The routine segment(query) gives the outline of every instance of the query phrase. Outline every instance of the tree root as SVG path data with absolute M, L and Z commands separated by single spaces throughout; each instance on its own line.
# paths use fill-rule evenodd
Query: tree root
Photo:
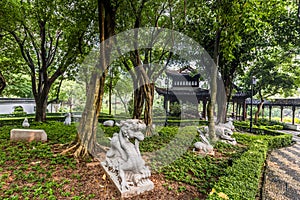
M 76 144 L 68 148 L 61 152 L 61 155 L 66 155 L 70 153 L 73 154 L 71 153 L 74 149 L 78 148 L 79 143 L 76 143 Z
M 84 160 L 91 157 L 91 156 L 88 151 L 87 148 L 86 148 L 78 142 L 75 142 L 77 143 L 72 146 L 68 148 L 61 152 L 61 155 L 66 155 L 70 154 L 70 155 L 74 156 L 75 159 L 80 160 Z

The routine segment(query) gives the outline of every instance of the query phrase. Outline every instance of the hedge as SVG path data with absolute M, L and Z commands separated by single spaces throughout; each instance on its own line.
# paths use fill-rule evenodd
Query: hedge
M 18 125 L 22 124 L 23 120 L 24 122 L 25 117 L 24 115 L 24 117 L 20 117 L 6 118 L 0 118 L 0 126 L 9 125 Z M 47 116 L 47 120 L 50 121 L 58 121 L 63 122 L 65 120 L 65 116 Z M 29 123 L 32 123 L 34 121 L 35 117 L 36 116 L 26 116 L 28 119 Z
M 263 120 L 259 120 L 257 124 L 253 124 L 252 132 L 254 132 L 258 134 L 263 130 L 267 130 L 265 131 L 272 130 L 281 130 L 285 127 L 284 126 L 283 124 L 279 122 L 269 121 L 268 123 Z M 249 131 L 250 122 L 248 121 L 235 121 L 234 124 L 235 128 L 242 131 Z
M 226 169 L 226 175 L 221 177 L 217 183 L 214 186 L 210 194 L 207 199 L 211 200 L 220 199 L 235 199 L 239 200 L 246 199 L 255 199 L 258 192 L 259 184 L 263 170 L 264 162 L 265 162 L 268 150 L 275 148 L 279 148 L 285 146 L 290 145 L 292 141 L 292 135 L 285 134 L 277 132 L 271 130 L 267 130 L 273 135 L 253 135 L 249 134 L 235 133 L 233 137 L 235 137 L 239 143 L 247 144 L 249 149 L 237 160 L 235 160 L 232 166 Z

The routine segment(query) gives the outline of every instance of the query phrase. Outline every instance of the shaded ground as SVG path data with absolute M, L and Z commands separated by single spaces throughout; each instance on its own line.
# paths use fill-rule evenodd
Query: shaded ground
M 120 199 L 116 189 L 104 173 L 98 162 L 93 162 L 69 163 L 60 156 L 56 161 L 52 159 L 50 160 L 34 159 L 25 159 L 30 164 L 20 165 L 19 161 L 14 161 L 6 160 L 5 165 L 1 165 L 0 174 L 0 178 L 1 182 L 0 187 L 0 199 L 3 197 L 9 199 L 93 199 Z M 167 180 L 160 174 L 152 174 L 151 179 L 155 185 L 155 190 L 143 194 L 135 198 L 129 198 L 132 199 L 205 199 L 204 195 L 198 192 L 197 188 L 189 185 Z M 19 144 L 18 148 L 23 148 L 25 147 Z
M 59 123 L 48 123 L 35 126 L 34 128 L 46 130 L 49 141 L 46 143 L 37 143 L 11 142 L 9 139 L 9 132 L 12 128 L 8 126 L 0 128 L 0 199 L 78 199 L 120 199 L 116 189 L 105 174 L 98 162 L 92 161 L 78 162 L 72 157 L 63 156 L 59 153 L 67 147 L 60 144 L 66 144 L 74 139 L 76 131 L 75 126 L 64 126 Z M 242 147 L 237 147 L 222 143 L 218 143 L 214 157 L 210 156 L 204 157 L 197 154 L 191 151 L 187 152 L 174 162 L 166 167 L 159 173 L 153 173 L 150 179 L 155 183 L 155 189 L 132 199 L 204 199 L 220 176 L 224 175 L 226 168 L 246 150 Z M 141 146 L 146 152 L 156 147 L 161 147 L 162 143 L 168 143 L 169 136 L 174 132 L 172 128 L 167 128 L 165 135 L 161 135 L 157 138 L 153 137 L 146 142 L 147 145 Z
M 289 133 L 294 135 L 293 139 L 297 143 L 289 147 L 279 149 L 272 151 L 267 160 L 267 165 L 265 177 L 262 200 L 300 200 L 300 136 L 300 132 L 294 131 L 284 131 L 285 133 Z
M 70 160 L 60 156 L 50 155 L 47 151 L 49 150 L 47 144 L 31 144 L 19 143 L 12 145 L 8 144 L 6 149 L 3 144 L 1 154 L 3 159 L 0 165 L 0 199 L 4 198 L 9 199 L 98 199 L 120 199 L 116 189 L 105 174 L 98 162 L 70 162 Z M 197 188 L 183 183 L 167 180 L 160 174 L 155 174 L 151 175 L 151 179 L 155 185 L 155 189 L 132 199 L 205 199 L 205 195 L 199 192 Z M 36 157 L 30 155 L 39 148 Z M 44 159 L 42 159 L 43 151 L 47 152 Z M 30 150 L 24 152 L 25 148 Z M 4 159 L 4 152 L 6 154 Z

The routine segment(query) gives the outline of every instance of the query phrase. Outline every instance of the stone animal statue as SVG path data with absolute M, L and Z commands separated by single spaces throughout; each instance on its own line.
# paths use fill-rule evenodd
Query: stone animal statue
M 235 130 L 235 128 L 233 124 L 233 120 L 234 119 L 230 118 L 229 117 L 228 122 L 224 123 L 219 123 L 218 126 L 221 126 L 230 130 L 233 131 Z
M 210 153 L 214 152 L 213 151 L 213 147 L 208 140 L 204 134 L 201 130 L 202 129 L 198 129 L 199 136 L 201 140 L 201 142 L 196 142 L 194 145 L 194 146 L 196 150 L 204 152 L 205 154 Z
M 234 127 L 232 124 L 232 122 L 228 122 L 224 124 L 217 124 L 215 127 L 215 131 L 217 138 L 221 141 L 234 145 L 238 144 L 237 143 L 235 139 L 231 137 L 233 133 Z M 207 125 L 205 128 L 204 126 L 204 133 L 207 138 L 208 136 L 209 129 Z
M 113 135 L 110 142 L 111 146 L 110 150 L 106 153 L 106 166 L 113 172 L 117 172 L 119 177 L 121 181 L 120 186 L 122 191 L 129 189 L 129 182 L 133 183 L 136 187 L 142 184 L 147 181 L 151 174 L 149 168 L 145 166 L 145 162 L 141 156 L 139 148 L 139 142 L 144 140 L 144 135 L 141 131 L 145 130 L 146 126 L 141 120 L 135 119 L 124 120 L 117 124 L 120 128 L 120 132 Z M 134 144 L 129 140 L 134 139 Z
M 22 127 L 30 127 L 30 125 L 28 121 L 27 117 L 26 117 L 23 122 L 22 125 Z
M 65 117 L 64 125 L 71 125 L 71 113 L 68 113 L 66 119 Z
M 109 127 L 113 127 L 115 122 L 112 120 L 106 120 L 108 121 L 104 121 L 103 124 L 105 126 Z

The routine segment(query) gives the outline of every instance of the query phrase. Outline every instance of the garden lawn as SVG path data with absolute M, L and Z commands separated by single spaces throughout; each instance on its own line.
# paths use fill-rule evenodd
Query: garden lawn
M 98 162 L 91 160 L 77 162 L 72 156 L 63 156 L 60 154 L 66 146 L 62 145 L 70 142 L 75 139 L 76 133 L 76 127 L 73 123 L 71 126 L 64 126 L 62 122 L 51 122 L 47 123 L 32 123 L 30 128 L 37 129 L 44 129 L 48 136 L 48 143 L 35 142 L 29 143 L 9 141 L 9 133 L 12 128 L 22 128 L 15 126 L 6 126 L 0 127 L 0 196 L 4 199 L 117 199 L 119 198 L 116 190 L 104 173 Z M 246 145 L 234 146 L 222 143 L 217 143 L 214 157 L 208 156 L 204 157 L 192 151 L 192 148 L 183 149 L 180 145 L 191 147 L 197 137 L 196 127 L 185 127 L 181 131 L 176 127 L 164 127 L 159 129 L 157 135 L 145 139 L 141 144 L 140 148 L 144 156 L 153 153 L 157 153 L 157 156 L 151 160 L 152 174 L 151 179 L 155 185 L 155 189 L 136 197 L 136 199 L 183 199 L 203 199 L 207 198 L 209 193 L 218 182 L 219 178 L 227 175 L 226 169 L 238 161 L 247 150 Z M 118 127 L 109 128 L 101 126 L 103 135 L 98 135 L 98 140 L 105 140 L 115 132 L 118 132 Z M 167 162 L 163 165 L 156 165 L 158 161 L 162 161 L 165 157 Z M 175 159 L 170 163 L 169 158 Z M 176 151 L 171 151 L 174 146 Z

